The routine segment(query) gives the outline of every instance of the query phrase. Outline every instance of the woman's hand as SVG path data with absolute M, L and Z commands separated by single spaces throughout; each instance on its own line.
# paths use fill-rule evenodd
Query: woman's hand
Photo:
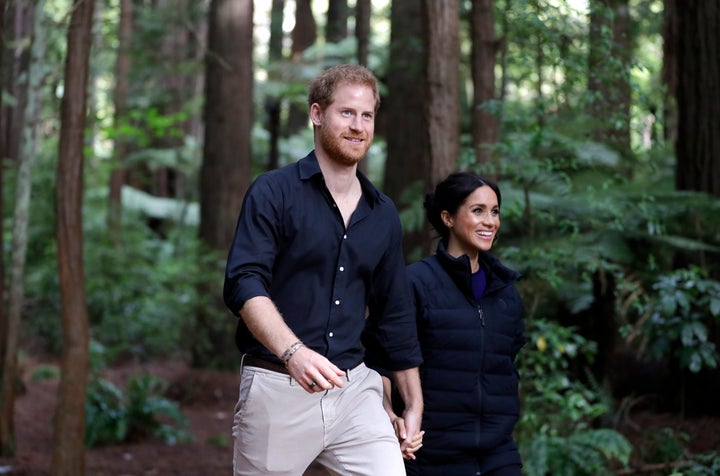
M 422 447 L 423 438 L 425 431 L 420 431 L 411 438 L 409 443 L 402 452 L 403 459 L 416 459 L 415 453 Z M 407 440 L 407 432 L 405 426 L 405 420 L 401 417 L 395 416 L 391 420 L 397 437 L 400 442 Z

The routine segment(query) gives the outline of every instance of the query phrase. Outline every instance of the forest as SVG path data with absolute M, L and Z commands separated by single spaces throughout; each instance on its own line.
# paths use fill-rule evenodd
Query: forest
M 321 70 L 338 63 L 365 64 L 381 81 L 381 99 L 373 145 L 359 167 L 396 204 L 403 224 L 405 261 L 412 263 L 434 251 L 435 241 L 423 214 L 423 195 L 453 170 L 472 170 L 497 181 L 502 191 L 502 228 L 492 252 L 524 276 L 518 287 L 525 303 L 527 343 L 518 357 L 522 414 L 515 432 L 527 475 L 720 475 L 720 60 L 720 1 L 706 0 L 5 0 L 0 3 L 0 171 L 3 249 L 0 258 L 0 474 L 74 476 L 85 474 L 229 474 L 232 467 L 231 416 L 237 395 L 240 354 L 234 342 L 236 319 L 221 301 L 225 261 L 245 192 L 256 175 L 296 161 L 313 149 L 313 132 L 308 122 L 307 85 Z

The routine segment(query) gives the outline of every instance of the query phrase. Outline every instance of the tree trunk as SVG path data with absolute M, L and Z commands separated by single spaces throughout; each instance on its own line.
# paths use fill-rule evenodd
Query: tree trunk
M 89 365 L 88 346 L 89 342 L 88 313 L 86 299 L 82 239 L 83 151 L 85 143 L 84 131 L 85 127 L 88 78 L 88 62 L 90 49 L 94 0 L 77 0 L 73 3 L 68 30 L 65 70 L 64 93 L 61 104 L 61 119 L 56 189 L 57 253 L 62 312 L 63 346 L 61 358 L 61 374 L 54 425 L 54 441 L 51 475 L 56 476 L 76 476 L 85 474 L 85 402 Z
M 348 34 L 347 26 L 348 14 L 348 4 L 347 0 L 334 0 L 328 2 L 328 6 L 326 24 L 326 31 L 325 35 L 327 43 L 337 43 L 346 38 Z
M 203 160 L 201 171 L 201 216 L 199 235 L 204 244 L 223 253 L 230 247 L 237 218 L 245 192 L 250 184 L 252 159 L 251 136 L 253 120 L 253 109 L 247 99 L 253 97 L 253 0 L 212 0 L 210 8 L 208 39 L 209 52 L 206 61 L 205 134 Z M 193 366 L 204 366 L 233 361 L 236 354 L 233 329 L 235 322 L 231 319 L 218 319 L 217 314 L 200 311 L 196 330 L 203 338 L 193 339 Z M 207 289 L 209 295 L 216 295 L 212 289 Z M 218 301 L 218 309 L 224 309 L 222 303 Z
M 35 14 L 35 2 L 11 2 L 7 7 L 3 4 L 9 31 L 5 37 L 11 54 L 4 60 L 1 71 L 7 92 L 15 99 L 14 105 L 10 106 L 4 101 L 0 101 L 4 118 L 2 132 L 5 145 L 5 157 L 16 159 L 19 155 L 23 124 L 25 123 L 24 115 L 28 83 L 25 79 L 30 57 L 30 50 L 25 39 L 31 37 Z
M 16 198 L 12 238 L 12 252 L 10 288 L 7 320 L 5 324 L 2 363 L 2 379 L 0 391 L 0 451 L 3 456 L 15 455 L 15 444 L 13 415 L 17 374 L 17 359 L 19 331 L 24 300 L 25 265 L 28 242 L 28 232 L 33 158 L 36 154 L 37 135 L 40 107 L 38 103 L 41 92 L 42 80 L 41 66 L 45 56 L 45 34 L 42 15 L 36 15 L 34 23 L 34 32 L 31 50 L 31 58 L 27 70 L 27 99 L 25 107 L 23 133 L 16 182 Z M 42 13 L 45 1 L 41 0 L 34 11 Z
M 425 42 L 419 40 L 425 38 L 427 29 L 423 0 L 393 1 L 391 9 L 391 29 L 390 58 L 387 75 L 387 97 L 381 108 L 380 115 L 384 115 L 384 123 L 392 125 L 392 131 L 386 134 L 387 152 L 383 189 L 395 202 L 401 211 L 422 200 L 422 193 L 426 192 L 428 184 L 426 171 L 430 171 L 430 139 L 428 133 L 427 103 L 428 99 L 427 66 L 423 59 L 427 58 Z M 406 259 L 413 262 L 421 257 L 425 225 L 424 217 L 420 230 L 404 229 L 403 245 Z M 405 198 L 403 193 L 412 188 L 416 195 Z
M 12 398 L 13 404 L 9 405 L 5 403 L 8 399 L 6 388 L 4 383 L 7 364 L 6 353 L 9 327 L 5 309 L 5 264 L 4 253 L 0 253 L 0 367 L 1 371 L 0 382 L 0 456 L 14 456 L 14 397 Z M 6 9 L 0 7 L 0 27 L 4 31 L 0 36 L 0 71 L 6 71 L 5 38 L 5 15 Z M 0 101 L 0 149 L 0 157 L 6 157 L 6 137 L 5 133 L 6 111 L 4 101 Z M 4 210 L 4 166 L 0 166 L 0 210 Z M 6 74 L 1 74 L 0 79 L 0 91 L 7 90 Z M 4 237 L 4 219 L 0 224 L 0 235 Z
M 317 34 L 317 26 L 313 14 L 311 6 L 311 0 L 296 0 L 296 21 L 295 26 L 292 32 L 292 40 L 291 59 L 293 62 L 300 63 L 302 58 L 302 53 L 316 42 Z M 289 115 L 286 125 L 286 135 L 292 135 L 308 127 L 308 108 L 304 101 L 301 103 L 290 103 Z
M 267 121 L 266 128 L 269 134 L 269 154 L 266 169 L 271 170 L 278 168 L 279 164 L 279 145 L 282 103 L 278 96 L 268 95 L 265 100 L 265 108 L 267 116 Z M 281 61 L 283 57 L 283 51 L 282 46 L 284 35 L 282 24 L 284 19 L 284 0 L 273 0 L 272 4 L 271 15 L 269 49 L 269 57 L 272 62 Z
M 588 88 L 593 98 L 591 116 L 598 119 L 593 129 L 593 137 L 596 141 L 608 144 L 616 150 L 627 160 L 631 160 L 630 133 L 630 103 L 631 97 L 630 72 L 632 49 L 632 38 L 628 0 L 591 0 L 590 5 L 589 72 Z M 627 163 L 625 169 L 627 174 L 631 173 L 633 164 Z
M 430 170 L 426 172 L 426 181 L 428 186 L 432 187 L 443 179 L 455 168 L 460 153 L 460 56 L 458 0 L 448 0 L 441 2 L 426 0 L 427 16 L 429 23 L 427 42 L 428 46 L 427 54 L 429 97 L 428 105 L 430 146 Z
M 718 27 L 720 23 L 720 7 L 717 2 L 698 0 L 686 0 L 677 3 L 679 33 L 678 54 L 678 70 L 679 74 L 677 94 L 678 116 L 677 158 L 675 176 L 676 187 L 680 190 L 692 190 L 707 193 L 715 197 L 720 197 L 720 33 Z
M 369 39 L 370 33 L 370 22 L 372 11 L 371 0 L 356 0 L 355 27 L 355 34 L 357 41 L 357 59 L 359 64 L 367 66 L 368 62 Z
M 678 0 L 665 0 L 664 5 L 662 34 L 663 40 L 663 52 L 662 81 L 665 86 L 664 103 L 664 114 L 663 133 L 665 141 L 668 145 L 670 150 L 674 150 L 677 138 L 677 129 L 678 125 L 677 110 L 678 56 L 678 21 L 677 4 Z
M 477 163 L 482 164 L 489 162 L 492 157 L 492 148 L 498 140 L 499 129 L 497 114 L 487 110 L 488 103 L 496 99 L 495 84 L 495 71 L 498 42 L 495 37 L 494 0 L 473 0 L 471 12 L 472 58 L 473 92 L 472 115 L 472 136 L 476 159 Z
M 120 0 L 120 16 L 118 28 L 119 46 L 115 67 L 115 85 L 114 94 L 115 116 L 115 129 L 119 128 L 128 121 L 127 111 L 128 113 L 127 103 L 129 87 L 130 57 L 130 46 L 132 31 L 132 14 L 133 0 Z M 114 145 L 114 168 L 110 175 L 108 222 L 108 227 L 111 239 L 117 242 L 120 236 L 122 213 L 121 194 L 125 179 L 124 163 L 129 141 L 120 134 L 116 139 Z

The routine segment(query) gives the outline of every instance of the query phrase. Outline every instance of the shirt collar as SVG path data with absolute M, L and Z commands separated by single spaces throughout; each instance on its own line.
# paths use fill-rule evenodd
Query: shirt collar
M 318 175 L 322 178 L 322 173 L 314 150 L 298 162 L 299 174 L 301 180 L 306 181 Z M 379 191 L 361 171 L 357 169 L 357 176 L 360 182 L 363 191 L 363 195 L 366 199 L 369 205 L 373 208 L 376 203 L 385 201 L 384 197 Z

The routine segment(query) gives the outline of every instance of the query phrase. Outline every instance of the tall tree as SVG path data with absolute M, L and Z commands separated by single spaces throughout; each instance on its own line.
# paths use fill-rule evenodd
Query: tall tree
M 208 51 L 206 62 L 205 134 L 200 186 L 201 213 L 199 235 L 203 243 L 212 249 L 224 253 L 230 246 L 242 200 L 250 182 L 252 157 L 251 136 L 253 121 L 252 100 L 247 99 L 253 97 L 253 0 L 213 0 L 210 5 L 208 37 Z M 194 339 L 193 354 L 193 365 L 204 366 L 226 361 L 235 355 L 233 320 L 217 319 L 215 313 L 199 312 L 197 330 L 204 338 Z M 223 309 L 222 303 L 218 301 L 218 308 Z M 216 295 L 211 288 L 207 293 Z
M 82 207 L 83 185 L 83 173 L 89 54 L 91 47 L 94 0 L 75 0 L 72 5 L 67 38 L 67 49 L 64 74 L 64 92 L 61 104 L 61 123 L 59 137 L 59 153 L 56 180 L 57 259 L 58 263 L 62 313 L 63 343 L 61 359 L 61 373 L 55 419 L 51 475 L 56 476 L 75 476 L 85 474 L 85 402 L 89 365 L 89 330 L 83 261 Z
M 3 119 L 3 128 L 0 132 L 2 133 L 5 146 L 5 156 L 14 159 L 18 157 L 21 139 L 21 130 L 25 122 L 24 117 L 27 88 L 26 73 L 30 58 L 29 38 L 31 38 L 35 15 L 35 2 L 4 2 L 2 6 L 6 14 L 8 47 L 11 53 L 4 61 L 1 72 L 6 94 L 13 98 L 12 104 L 3 100 L 1 104 Z
M 357 59 L 359 64 L 367 66 L 368 64 L 370 25 L 370 21 L 372 13 L 372 5 L 370 0 L 356 0 L 355 25 L 355 34 L 357 41 Z
M 8 405 L 0 402 L 0 455 L 6 456 L 14 454 L 14 442 L 8 443 L 14 439 L 14 405 Z M 7 321 L 5 307 L 5 264 L 4 253 L 0 253 L 0 368 L 4 369 L 6 365 L 5 359 L 9 326 Z M 0 71 L 6 71 L 5 62 L 6 58 L 5 51 L 5 15 L 6 9 L 3 4 L 0 10 L 0 58 Z M 0 160 L 3 164 L 6 158 L 5 113 L 5 101 L 0 101 Z M 0 165 L 0 210 L 4 210 L 4 166 Z M 4 389 L 5 369 L 0 377 L 0 400 L 4 401 L 8 398 Z M 0 91 L 6 90 L 6 74 L 1 74 L 0 79 Z M 4 236 L 4 219 L 0 224 L 0 235 Z
M 40 0 L 35 6 L 34 32 L 31 44 L 31 58 L 27 70 L 27 90 L 24 116 L 26 123 L 22 128 L 23 134 L 18 161 L 15 208 L 12 232 L 12 256 L 10 274 L 10 288 L 6 322 L 4 322 L 2 368 L 2 377 L 0 391 L 0 452 L 4 455 L 14 455 L 15 449 L 13 414 L 17 373 L 17 361 L 19 330 L 24 302 L 25 265 L 28 242 L 28 232 L 33 160 L 36 154 L 40 111 L 39 100 L 42 82 L 42 66 L 45 55 L 45 38 L 41 12 L 44 8 L 45 0 Z
M 629 159 L 631 155 L 630 138 L 630 116 L 631 94 L 630 75 L 632 48 L 632 36 L 629 0 L 590 0 L 589 56 L 588 67 L 588 88 L 593 98 L 591 110 L 592 116 L 597 119 L 593 132 L 594 139 L 612 146 L 625 158 Z M 629 163 L 625 171 L 630 172 L 631 168 Z
M 265 109 L 267 116 L 266 125 L 269 135 L 269 152 L 268 157 L 267 170 L 271 170 L 279 167 L 279 145 L 281 118 L 282 102 L 278 96 L 271 94 L 265 98 Z M 283 56 L 283 46 L 284 32 L 283 28 L 284 14 L 284 8 L 285 4 L 284 0 L 273 0 L 271 10 L 269 50 L 269 58 L 271 62 L 278 62 L 282 60 Z M 272 69 L 270 73 L 272 76 Z
M 295 25 L 292 31 L 291 61 L 297 63 L 301 62 L 303 52 L 315 43 L 317 39 L 317 26 L 312 9 L 311 0 L 296 0 L 296 6 Z M 308 116 L 307 107 L 304 101 L 291 104 L 286 125 L 286 134 L 291 135 L 299 131 L 308 127 Z
M 428 133 L 427 100 L 427 63 L 418 59 L 427 57 L 427 46 L 423 40 L 426 36 L 427 27 L 423 0 L 391 2 L 391 30 L 390 53 L 387 75 L 387 96 L 379 113 L 384 116 L 383 122 L 393 125 L 386 135 L 387 151 L 383 189 L 395 202 L 400 210 L 410 207 L 427 188 L 427 172 L 430 168 L 430 141 Z M 424 232 L 405 228 L 403 243 L 406 259 L 413 261 L 421 256 L 421 248 Z M 403 196 L 407 190 L 415 190 L 415 196 Z
M 428 81 L 429 88 L 428 99 L 428 107 L 430 146 L 430 169 L 426 173 L 427 186 L 433 187 L 454 169 L 460 153 L 460 76 L 459 5 L 457 0 L 448 0 L 441 2 L 426 0 L 428 26 L 427 49 Z
M 471 16 L 470 20 L 472 44 L 471 66 L 473 83 L 472 120 L 472 138 L 477 163 L 485 163 L 491 160 L 492 154 L 492 147 L 497 141 L 499 133 L 498 116 L 487 108 L 489 102 L 496 99 L 495 80 L 495 73 L 496 59 L 499 43 L 495 36 L 494 0 L 473 0 L 471 4 Z
M 663 40 L 663 51 L 662 82 L 665 88 L 664 95 L 664 112 L 663 134 L 666 142 L 673 150 L 676 144 L 678 123 L 677 112 L 678 55 L 678 21 L 677 6 L 678 0 L 664 0 L 662 36 Z
M 120 0 L 120 15 L 118 26 L 119 47 L 117 53 L 115 68 L 115 86 L 114 90 L 115 122 L 116 129 L 120 129 L 127 121 L 130 65 L 130 46 L 133 21 L 133 0 Z M 110 176 L 108 219 L 108 226 L 112 240 L 119 238 L 122 208 L 121 203 L 122 186 L 125 182 L 125 173 L 124 164 L 127 151 L 128 140 L 120 134 L 116 139 L 114 145 L 114 158 L 115 164 Z
M 676 153 L 675 183 L 678 190 L 691 190 L 705 192 L 715 197 L 720 197 L 720 28 L 720 6 L 717 1 L 687 0 L 677 2 L 678 24 L 678 44 L 677 69 L 679 74 L 677 92 L 678 116 L 678 131 Z
M 348 4 L 347 0 L 336 0 L 328 2 L 328 4 L 325 38 L 327 42 L 336 43 L 346 38 L 348 34 L 347 23 L 349 12 Z
M 388 156 L 385 172 L 384 190 L 395 200 L 399 208 L 411 207 L 419 198 L 402 196 L 408 189 L 421 194 L 430 189 L 454 168 L 460 152 L 460 80 L 459 6 L 457 1 L 437 2 L 433 0 L 416 0 L 404 2 L 393 2 L 391 13 L 391 29 L 392 33 L 388 79 L 387 123 L 394 125 L 392 132 L 387 134 Z M 406 258 L 411 261 L 430 251 L 430 237 L 422 230 L 406 230 L 403 244 Z

